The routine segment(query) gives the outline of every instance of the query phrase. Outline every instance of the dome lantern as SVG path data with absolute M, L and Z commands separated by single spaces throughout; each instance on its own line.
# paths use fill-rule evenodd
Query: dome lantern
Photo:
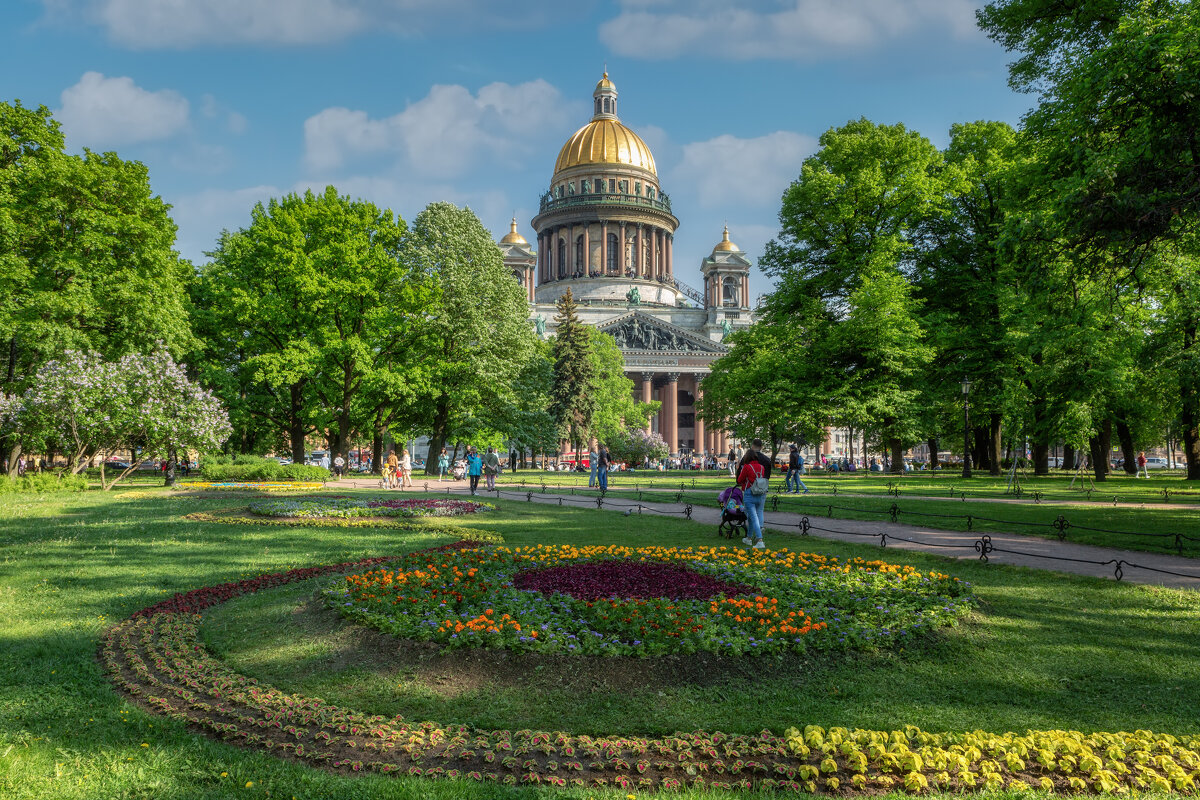
M 617 119 L 617 92 L 613 83 L 609 79 L 606 70 L 601 79 L 597 84 L 593 94 L 594 100 L 594 120 L 601 119 Z
M 727 224 L 724 228 L 722 241 L 715 246 L 713 252 L 739 252 L 738 248 L 735 243 L 731 242 Z

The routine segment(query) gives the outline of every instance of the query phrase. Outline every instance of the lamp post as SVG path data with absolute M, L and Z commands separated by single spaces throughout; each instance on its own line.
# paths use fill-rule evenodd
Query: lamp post
M 964 446 L 963 467 L 962 478 L 972 478 L 970 446 L 969 427 L 969 398 L 972 382 L 968 379 L 964 379 L 961 383 L 963 398 L 964 432 Z

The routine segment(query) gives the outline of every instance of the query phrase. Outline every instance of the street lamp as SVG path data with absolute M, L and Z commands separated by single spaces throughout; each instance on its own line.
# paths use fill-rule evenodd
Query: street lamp
M 968 413 L 969 403 L 968 401 L 972 383 L 968 378 L 961 381 L 961 387 L 963 396 L 964 440 L 963 471 L 962 478 L 972 478 L 969 430 L 969 417 Z

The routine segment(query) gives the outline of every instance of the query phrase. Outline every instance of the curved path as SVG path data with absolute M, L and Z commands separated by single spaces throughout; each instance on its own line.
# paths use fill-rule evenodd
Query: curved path
M 768 547 L 772 534 L 796 537 L 806 517 L 810 521 L 809 535 L 832 540 L 862 544 L 868 543 L 956 558 L 978 559 L 983 547 L 990 562 L 1115 580 L 1119 570 L 1122 581 L 1200 591 L 1200 560 L 1162 554 L 1114 549 L 1008 533 L 976 533 L 944 530 L 889 522 L 829 519 L 811 514 L 768 510 L 765 515 Z M 498 485 L 500 502 L 530 502 L 596 508 L 595 498 L 578 495 L 530 492 L 530 487 L 517 487 Z M 615 513 L 653 513 L 683 517 L 681 504 L 611 498 L 602 507 Z M 722 517 L 718 507 L 692 505 L 690 519 L 715 531 Z M 466 481 L 429 481 L 429 492 L 464 494 L 467 490 Z M 380 488 L 378 479 L 348 478 L 343 483 L 356 488 Z M 425 481 L 404 493 L 423 496 Z M 481 489 L 480 495 L 492 496 Z

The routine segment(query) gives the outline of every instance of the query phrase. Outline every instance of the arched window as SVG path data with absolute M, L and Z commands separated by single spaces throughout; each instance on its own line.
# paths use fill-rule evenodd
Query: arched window
M 741 288 L 739 279 L 733 276 L 724 277 L 723 284 L 722 305 L 730 307 L 741 307 Z
M 608 233 L 607 238 L 606 258 L 607 262 L 606 266 L 607 270 L 610 274 L 620 274 L 619 247 L 618 236 L 614 233 Z
M 566 257 L 567 249 L 565 239 L 559 238 L 558 242 L 557 265 L 557 275 L 560 280 L 566 276 Z

